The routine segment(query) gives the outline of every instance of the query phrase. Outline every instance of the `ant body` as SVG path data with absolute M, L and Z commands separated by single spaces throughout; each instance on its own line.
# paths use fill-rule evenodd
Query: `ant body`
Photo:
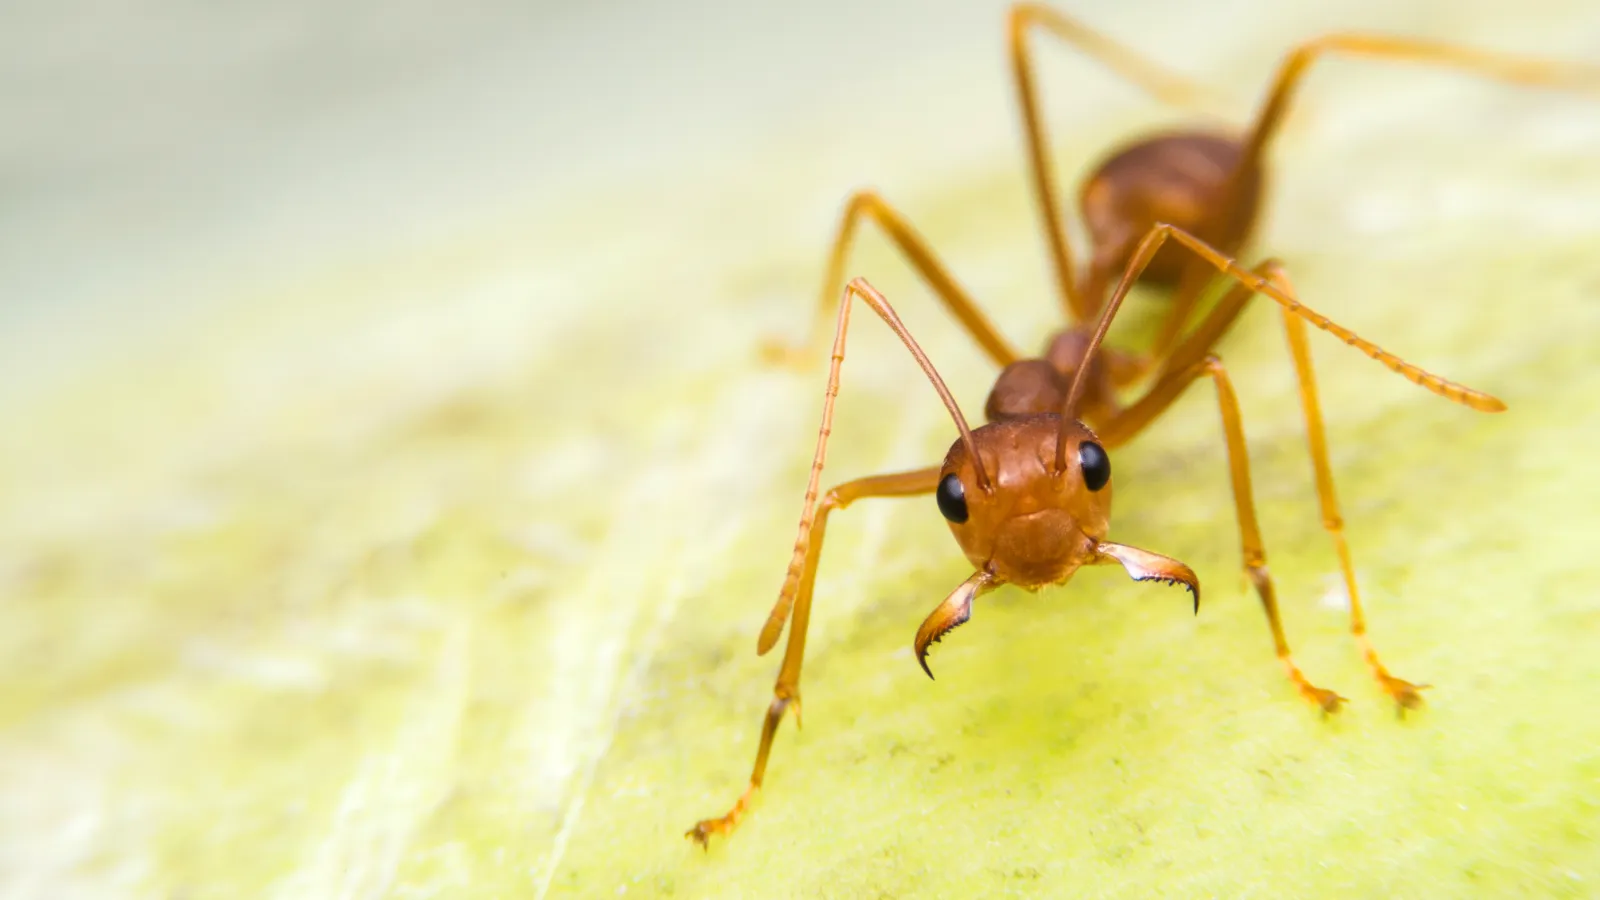
M 770 651 L 789 622 L 789 637 L 748 787 L 728 814 L 697 823 L 687 835 L 702 844 L 735 828 L 761 785 L 776 730 L 791 705 L 800 714 L 800 679 L 814 581 L 829 514 L 863 498 L 932 494 L 975 572 L 928 615 L 913 643 L 924 670 L 929 646 L 969 619 L 974 598 L 1006 583 L 1032 590 L 1066 582 L 1081 566 L 1117 563 L 1137 581 L 1160 580 L 1188 588 L 1198 612 L 1200 589 L 1194 571 L 1174 558 L 1108 541 L 1112 481 L 1109 451 L 1137 436 L 1196 381 L 1210 377 L 1217 392 L 1246 572 L 1264 608 L 1278 658 L 1299 693 L 1326 713 L 1336 712 L 1346 698 L 1311 683 L 1294 662 L 1284 635 L 1255 512 L 1241 412 L 1226 370 L 1212 349 L 1256 293 L 1280 305 L 1302 400 L 1323 523 L 1334 544 L 1350 599 L 1351 630 L 1379 684 L 1402 711 L 1420 706 L 1423 687 L 1390 674 L 1370 643 L 1334 487 L 1307 340 L 1307 321 L 1436 394 L 1481 412 L 1504 411 L 1501 400 L 1417 368 L 1299 302 L 1282 264 L 1270 259 L 1248 270 L 1233 259 L 1252 236 L 1263 185 L 1262 158 L 1306 72 L 1321 55 L 1339 53 L 1451 67 L 1525 85 L 1600 87 L 1600 69 L 1542 62 L 1407 38 L 1372 35 L 1330 35 L 1299 46 L 1284 58 L 1253 125 L 1239 135 L 1198 130 L 1161 133 L 1116 149 L 1085 182 L 1078 197 L 1092 248 L 1080 280 L 1069 249 L 1040 118 L 1028 36 L 1037 27 L 1064 39 L 1164 100 L 1189 104 L 1202 90 L 1048 7 L 1021 2 L 1009 13 L 1009 52 L 1025 129 L 1031 178 L 1068 324 L 1051 338 L 1040 358 L 1025 358 L 1009 346 L 904 217 L 870 190 L 852 195 L 833 242 L 816 325 L 804 348 L 768 347 L 780 359 L 822 349 L 829 317 L 835 324 L 823 416 L 792 557 L 778 600 L 759 636 L 758 653 Z M 818 496 L 844 354 L 852 297 L 867 303 L 900 338 L 936 389 L 960 433 L 941 465 L 845 482 Z M 974 340 L 1002 369 L 984 407 L 988 423 L 971 430 L 940 376 L 885 297 L 860 277 L 846 284 L 835 316 L 832 311 L 857 223 L 864 217 L 876 221 Z M 1140 280 L 1173 288 L 1172 303 L 1150 349 L 1138 354 L 1101 345 L 1126 293 Z M 1202 294 L 1220 274 L 1234 282 L 1213 308 L 1185 333 Z M 1142 383 L 1142 392 L 1128 404 L 1118 394 Z

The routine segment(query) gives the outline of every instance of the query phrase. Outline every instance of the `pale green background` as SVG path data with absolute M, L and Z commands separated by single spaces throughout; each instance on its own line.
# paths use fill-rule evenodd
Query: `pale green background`
M 485 4 L 445 18 L 421 8 L 204 14 L 176 6 L 75 16 L 43 3 L 11 7 L 2 26 L 9 196 L 0 226 L 6 369 L 0 486 L 0 894 L 17 897 L 1100 896 L 1600 896 L 1600 571 L 1594 470 L 1600 325 L 1600 105 L 1400 70 L 1329 65 L 1288 134 L 1261 244 L 1287 260 L 1305 299 L 1400 354 L 1507 399 L 1510 412 L 1486 417 L 1437 400 L 1327 339 L 1315 342 L 1336 467 L 1376 638 L 1400 675 L 1437 684 L 1424 714 L 1398 722 L 1345 636 L 1333 556 L 1320 532 L 1280 328 L 1267 310 L 1251 312 L 1223 348 L 1245 406 L 1263 520 L 1292 638 L 1310 675 L 1353 701 L 1329 723 L 1292 695 L 1241 576 L 1213 400 L 1199 390 L 1117 460 L 1116 538 L 1185 558 L 1206 582 L 1207 606 L 1192 618 L 1185 594 L 1097 569 L 1040 596 L 1000 591 L 935 651 L 930 684 L 908 650 L 917 623 L 968 571 L 929 501 L 865 502 L 836 518 L 822 566 L 805 685 L 806 731 L 785 725 L 757 814 L 704 855 L 681 832 L 731 802 L 746 776 L 776 660 L 752 652 L 787 558 L 820 403 L 821 380 L 753 366 L 757 340 L 805 324 L 828 228 L 848 187 L 874 183 L 909 212 L 1017 342 L 1031 347 L 1055 322 L 1002 64 L 999 6 L 905 4 L 850 18 L 824 5 L 791 22 L 730 4 L 695 20 L 641 4 L 524 18 Z M 1600 57 L 1600 17 L 1591 3 L 1536 3 L 1348 4 L 1338 11 L 1171 10 L 1131 3 L 1092 18 L 1216 82 L 1246 110 L 1282 47 L 1340 23 L 1582 58 Z M 950 425 L 892 337 L 859 318 L 827 480 L 927 463 L 949 445 Z M 1052 60 L 1047 90 L 1069 172 L 1119 136 L 1171 117 L 1086 67 Z M 889 291 L 974 416 L 992 373 L 875 240 L 852 267 Z M 550 72 L 585 73 L 584 95 Z

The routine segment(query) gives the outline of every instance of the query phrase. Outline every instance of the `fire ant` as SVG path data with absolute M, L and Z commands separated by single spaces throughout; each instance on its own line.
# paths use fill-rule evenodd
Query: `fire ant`
M 871 190 L 852 195 L 833 242 L 816 323 L 806 348 L 768 346 L 768 355 L 787 360 L 820 349 L 857 224 L 864 217 L 877 223 L 1001 372 L 984 408 L 988 423 L 972 430 L 937 371 L 884 296 L 860 277 L 848 282 L 837 310 L 823 414 L 793 554 L 777 601 L 758 638 L 758 654 L 771 651 L 791 617 L 789 636 L 748 787 L 726 815 L 697 823 L 686 835 L 702 844 L 736 827 L 762 783 L 775 732 L 791 705 L 800 719 L 800 679 L 814 582 L 829 514 L 864 498 L 931 494 L 975 572 L 929 614 L 914 637 L 915 655 L 926 672 L 929 646 L 969 619 L 975 598 L 1006 583 L 1032 590 L 1066 582 L 1081 566 L 1117 563 L 1136 581 L 1156 580 L 1185 587 L 1199 609 L 1200 587 L 1194 572 L 1179 560 L 1108 540 L 1112 482 L 1109 452 L 1138 435 L 1196 381 L 1211 378 L 1217 394 L 1242 546 L 1243 567 L 1264 608 L 1278 658 L 1298 692 L 1327 714 L 1336 712 L 1347 698 L 1311 683 L 1294 662 L 1282 627 L 1254 505 L 1241 412 L 1226 370 L 1212 349 L 1256 293 L 1279 304 L 1299 386 L 1324 528 L 1334 543 L 1349 598 L 1351 629 L 1374 676 L 1402 712 L 1422 705 L 1421 686 L 1390 674 L 1366 636 L 1366 625 L 1332 476 L 1306 332 L 1307 321 L 1434 393 L 1480 412 L 1504 411 L 1502 400 L 1415 367 L 1301 303 L 1282 264 L 1272 258 L 1248 270 L 1234 258 L 1251 237 L 1263 185 L 1262 154 L 1286 115 L 1298 85 L 1317 58 L 1337 53 L 1443 66 L 1528 85 L 1600 87 L 1600 69 L 1543 62 L 1409 38 L 1351 34 L 1327 35 L 1294 48 L 1284 59 L 1252 126 L 1238 135 L 1186 129 L 1143 138 L 1115 150 L 1085 182 L 1078 197 L 1092 249 L 1080 281 L 1067 242 L 1038 104 L 1028 36 L 1036 28 L 1051 32 L 1164 100 L 1188 105 L 1204 95 L 1201 89 L 1047 6 L 1021 2 L 1009 12 L 1009 52 L 1025 129 L 1031 178 L 1068 324 L 1052 338 L 1039 358 L 1024 358 L 1000 335 L 905 218 Z M 847 481 L 818 496 L 844 354 L 852 297 L 865 302 L 896 333 L 926 375 L 954 420 L 959 436 L 938 466 Z M 1172 302 L 1151 347 L 1141 353 L 1101 345 L 1130 288 L 1140 280 L 1173 288 Z M 1184 331 L 1204 292 L 1222 274 L 1234 283 L 1192 330 Z M 1142 393 L 1125 405 L 1118 393 L 1141 384 Z M 1100 300 L 1118 272 L 1115 288 L 1103 306 Z

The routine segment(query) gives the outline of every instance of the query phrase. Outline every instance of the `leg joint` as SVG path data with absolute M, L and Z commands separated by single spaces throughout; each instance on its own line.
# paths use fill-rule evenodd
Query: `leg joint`
M 853 219 L 865 212 L 871 212 L 881 210 L 887 206 L 881 195 L 874 188 L 860 188 L 851 193 L 846 205 L 846 217 Z

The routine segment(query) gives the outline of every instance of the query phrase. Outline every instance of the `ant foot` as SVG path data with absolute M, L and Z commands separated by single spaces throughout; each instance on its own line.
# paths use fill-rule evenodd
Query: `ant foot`
M 1319 688 L 1307 682 L 1302 682 L 1299 686 L 1302 696 L 1309 700 L 1320 708 L 1324 716 L 1336 714 L 1348 700 L 1332 690 Z
M 1432 686 L 1427 684 L 1418 685 L 1383 673 L 1378 676 L 1383 689 L 1397 704 L 1397 713 L 1403 717 L 1406 711 L 1420 709 L 1424 704 L 1424 700 L 1420 692 Z
M 719 834 L 731 834 L 750 805 L 757 788 L 752 784 L 745 791 L 731 810 L 725 815 L 718 818 L 701 820 L 691 829 L 685 833 L 685 837 L 692 839 L 701 846 L 703 850 L 709 850 L 709 842 L 712 835 Z
M 685 837 L 690 838 L 700 845 L 703 850 L 709 851 L 709 843 L 711 835 L 729 833 L 733 830 L 734 824 L 732 815 L 714 819 L 700 820 L 694 827 L 685 833 Z

